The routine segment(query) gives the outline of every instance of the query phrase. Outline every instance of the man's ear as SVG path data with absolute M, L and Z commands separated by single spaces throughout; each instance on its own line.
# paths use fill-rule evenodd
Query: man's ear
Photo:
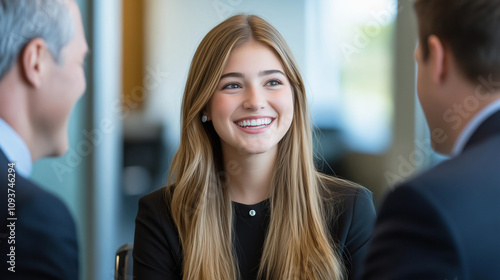
M 429 51 L 429 55 L 427 63 L 430 65 L 429 69 L 431 72 L 431 78 L 434 83 L 439 84 L 444 80 L 448 71 L 447 66 L 447 51 L 444 46 L 442 41 L 438 37 L 434 35 L 430 35 L 427 42 Z
M 42 83 L 42 75 L 45 65 L 45 60 L 47 59 L 48 51 L 46 44 L 44 40 L 40 38 L 35 38 L 28 43 L 21 53 L 20 60 L 22 67 L 22 71 L 27 82 L 27 83 L 36 88 L 40 87 Z

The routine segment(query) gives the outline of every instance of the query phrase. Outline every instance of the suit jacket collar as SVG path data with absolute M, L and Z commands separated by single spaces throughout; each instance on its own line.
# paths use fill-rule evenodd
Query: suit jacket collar
M 0 162 L 3 166 L 4 162 L 5 164 L 8 163 L 8 160 L 2 149 L 0 149 Z
M 464 151 L 471 148 L 476 145 L 495 135 L 500 135 L 500 111 L 498 111 L 492 115 L 483 122 L 475 131 L 468 141 L 464 148 Z

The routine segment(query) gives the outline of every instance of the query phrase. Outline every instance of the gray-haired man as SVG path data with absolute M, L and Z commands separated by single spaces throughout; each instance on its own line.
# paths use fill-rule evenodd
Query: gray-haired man
M 86 87 L 83 64 L 88 48 L 85 38 L 79 8 L 73 0 L 0 0 L 0 279 L 78 279 L 78 245 L 74 221 L 67 208 L 61 200 L 39 187 L 28 179 L 33 162 L 43 157 L 63 155 L 68 148 L 67 129 L 69 115 L 76 102 L 82 95 Z

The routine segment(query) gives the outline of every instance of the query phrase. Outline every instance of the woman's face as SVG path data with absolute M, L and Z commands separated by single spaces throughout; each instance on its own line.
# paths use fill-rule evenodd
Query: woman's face
M 262 44 L 252 40 L 232 50 L 227 64 L 215 92 L 208 105 L 206 114 L 212 122 L 215 129 L 220 138 L 223 151 L 242 154 L 258 154 L 277 151 L 277 145 L 289 129 L 293 116 L 293 96 L 291 86 L 286 76 L 278 57 L 269 48 Z

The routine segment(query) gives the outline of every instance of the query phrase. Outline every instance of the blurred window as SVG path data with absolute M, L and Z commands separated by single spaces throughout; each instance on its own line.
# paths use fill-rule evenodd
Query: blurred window
M 383 154 L 390 147 L 392 140 L 393 98 L 393 80 L 395 20 L 399 11 L 396 0 L 319 0 L 307 2 L 307 38 L 306 80 L 311 85 L 308 89 L 311 93 L 311 106 L 314 122 L 320 128 L 337 128 L 343 132 L 345 143 L 350 150 L 373 154 Z

